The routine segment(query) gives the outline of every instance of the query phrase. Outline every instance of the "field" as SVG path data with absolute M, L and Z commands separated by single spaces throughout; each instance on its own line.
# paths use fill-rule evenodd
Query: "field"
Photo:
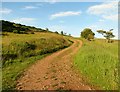
M 11 33 L 7 32 L 5 36 L 2 36 L 2 64 L 3 70 L 2 74 L 3 74 L 2 78 L 3 84 L 2 83 L 3 89 L 3 90 L 10 89 L 14 89 L 17 83 L 16 82 L 16 81 L 21 75 L 24 71 L 34 63 L 38 63 L 36 61 L 41 59 L 44 58 L 50 54 L 59 50 L 67 47 L 71 45 L 73 42 L 69 40 L 69 37 L 60 35 L 60 34 L 45 32 L 36 32 L 33 34 L 19 34 Z M 107 43 L 106 40 L 100 39 L 96 39 L 93 41 L 89 41 L 84 39 L 80 39 L 78 40 L 82 40 L 83 45 L 82 46 L 77 52 L 74 56 L 74 68 L 75 68 L 80 71 L 80 74 L 82 74 L 83 78 L 88 85 L 91 85 L 98 89 L 109 90 L 114 90 L 118 89 L 118 41 L 114 41 L 113 43 Z M 62 61 L 60 59 L 59 57 L 58 61 Z M 64 55 L 62 54 L 62 56 L 66 56 Z M 73 51 L 71 50 L 70 50 L 71 52 Z M 68 65 L 67 62 L 66 65 Z M 76 44 L 79 45 L 81 44 Z
M 95 41 L 89 41 L 81 39 L 83 40 L 83 45 L 79 51 L 74 58 L 74 64 L 75 68 L 77 68 L 83 76 L 84 77 L 85 75 L 85 79 L 87 79 L 91 85 L 93 85 L 98 88 L 100 89 L 107 90 L 114 90 L 118 89 L 118 58 L 118 41 L 114 41 L 113 43 L 108 43 L 104 40 L 101 39 L 101 40 L 96 39 Z
M 41 59 L 47 55 L 51 53 L 67 47 L 71 45 L 72 43 L 69 39 L 64 37 L 61 35 L 53 33 L 35 32 L 35 34 L 20 34 L 8 33 L 8 31 L 6 36 L 2 36 L 2 64 L 3 70 L 2 74 L 3 74 L 2 78 L 3 82 L 2 87 L 3 85 L 3 90 L 7 89 L 11 89 L 15 87 L 16 83 L 16 79 L 22 74 L 23 70 L 30 66 L 31 64 L 40 59 Z

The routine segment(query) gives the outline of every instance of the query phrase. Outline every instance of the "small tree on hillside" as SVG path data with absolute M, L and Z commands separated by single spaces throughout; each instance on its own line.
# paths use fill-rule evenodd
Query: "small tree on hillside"
M 56 34 L 60 34 L 56 31 L 55 32 Z
M 96 31 L 101 34 L 107 39 L 108 43 L 112 42 L 111 39 L 112 38 L 116 37 L 115 36 L 115 34 L 114 36 L 112 31 L 113 29 L 108 30 L 110 31 L 98 30 Z
M 61 35 L 64 35 L 63 31 L 61 31 Z
M 103 30 L 97 30 L 97 32 L 103 35 L 107 32 Z
M 67 35 L 66 31 L 65 33 L 64 31 L 64 35 Z
M 68 35 L 71 36 L 71 34 Z
M 94 35 L 95 35 L 92 31 L 91 29 L 87 28 L 85 28 L 81 33 L 81 37 L 86 39 L 89 40 L 94 39 Z
M 48 27 L 47 29 L 46 27 L 46 31 L 49 31 Z
M 90 41 L 93 39 L 94 39 L 94 35 L 90 34 L 89 34 L 87 39 Z
M 18 33 L 18 30 L 13 30 L 13 33 Z

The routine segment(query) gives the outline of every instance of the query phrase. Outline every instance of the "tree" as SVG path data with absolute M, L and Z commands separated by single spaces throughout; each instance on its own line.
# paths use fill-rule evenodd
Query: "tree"
M 18 30 L 13 30 L 13 33 L 18 33 Z
M 87 39 L 90 41 L 92 40 L 90 39 L 94 39 L 94 35 L 90 34 L 89 34 Z
M 71 36 L 71 34 L 68 35 Z
M 64 35 L 63 31 L 61 31 L 61 35 Z
M 67 35 L 66 31 L 65 33 L 64 31 L 64 35 Z
M 81 37 L 89 40 L 92 39 L 94 39 L 94 35 L 95 35 L 90 28 L 85 28 L 81 33 Z
M 46 31 L 49 31 L 48 27 L 47 29 L 46 27 Z
M 116 37 L 115 36 L 115 34 L 114 36 L 112 31 L 113 29 L 108 30 L 110 31 L 98 30 L 96 31 L 101 34 L 107 39 L 108 43 L 112 42 L 111 39 L 112 38 Z
M 103 34 L 107 32 L 103 30 L 97 30 L 97 32 L 103 35 L 105 35 Z
M 55 32 L 56 34 L 60 34 L 56 31 Z

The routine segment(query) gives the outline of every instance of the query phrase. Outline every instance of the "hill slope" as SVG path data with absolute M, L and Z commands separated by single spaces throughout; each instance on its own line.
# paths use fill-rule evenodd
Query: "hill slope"
M 36 32 L 33 34 L 21 34 L 7 33 L 7 36 L 2 36 L 2 55 L 3 73 L 3 89 L 10 89 L 15 87 L 16 81 L 15 81 L 18 77 L 23 71 L 25 69 L 30 65 L 36 61 L 37 60 L 42 58 L 47 55 L 51 53 L 67 47 L 71 45 L 73 43 L 66 37 L 62 37 L 64 36 L 53 33 Z

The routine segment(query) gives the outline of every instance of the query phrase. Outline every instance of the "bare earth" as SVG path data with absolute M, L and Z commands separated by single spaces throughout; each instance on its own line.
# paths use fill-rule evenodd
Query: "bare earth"
M 40 60 L 29 68 L 24 74 L 17 82 L 18 83 L 16 89 L 23 90 L 92 90 L 92 88 L 83 81 L 79 73 L 76 72 L 74 68 L 73 70 L 73 57 L 74 55 L 82 45 L 82 42 L 78 40 L 73 40 L 74 42 L 71 46 L 67 48 L 60 51 L 54 53 L 46 57 L 41 60 Z

